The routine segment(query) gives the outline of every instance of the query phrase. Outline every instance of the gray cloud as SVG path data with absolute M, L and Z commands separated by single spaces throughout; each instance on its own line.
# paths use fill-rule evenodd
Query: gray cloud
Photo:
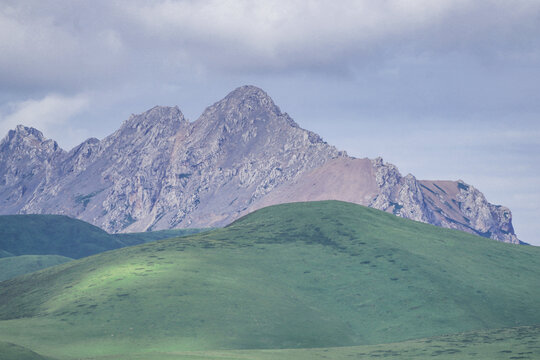
M 0 42 L 3 52 L 0 62 L 0 79 L 3 86 L 68 88 L 77 89 L 139 78 L 146 81 L 149 72 L 161 79 L 175 77 L 184 73 L 218 73 L 222 72 L 251 73 L 304 71 L 346 73 L 353 68 L 380 63 L 396 57 L 421 57 L 431 53 L 465 52 L 492 61 L 526 61 L 539 56 L 538 42 L 540 3 L 526 0 L 509 2 L 497 1 L 450 0 L 388 1 L 346 0 L 338 2 L 320 1 L 257 1 L 235 0 L 226 2 L 214 0 L 190 1 L 94 1 L 90 3 L 82 1 L 59 2 L 30 0 L 23 3 L 16 1 L 4 1 L 0 13 Z

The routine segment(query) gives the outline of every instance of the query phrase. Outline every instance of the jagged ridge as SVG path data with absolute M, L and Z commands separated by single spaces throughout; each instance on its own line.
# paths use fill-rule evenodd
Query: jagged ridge
M 157 106 L 142 114 L 132 116 L 114 133 L 102 140 L 89 139 L 68 152 L 60 149 L 55 141 L 45 139 L 38 130 L 21 126 L 9 132 L 0 144 L 0 214 L 31 213 L 48 213 L 69 215 L 90 222 L 110 232 L 123 232 L 168 229 L 178 227 L 201 227 L 225 225 L 245 213 L 268 204 L 301 200 L 317 200 L 334 199 L 351 201 L 392 212 L 400 216 L 445 227 L 456 228 L 508 242 L 517 242 L 511 223 L 511 215 L 509 209 L 489 204 L 480 192 L 464 184 L 454 196 L 449 197 L 429 182 L 420 182 L 411 175 L 401 176 L 395 166 L 383 163 L 382 159 L 368 160 L 362 171 L 347 173 L 341 168 L 341 176 L 330 175 L 332 164 L 341 161 L 358 161 L 324 142 L 317 134 L 301 128 L 273 102 L 265 92 L 255 86 L 243 86 L 233 91 L 222 100 L 207 108 L 197 120 L 189 123 L 178 108 Z M 338 180 L 326 184 L 318 194 L 305 195 L 305 187 L 296 186 L 315 174 L 316 183 L 333 176 Z M 366 187 L 343 186 L 339 194 L 331 189 L 340 178 L 347 178 Z M 440 206 L 453 201 L 452 207 Z

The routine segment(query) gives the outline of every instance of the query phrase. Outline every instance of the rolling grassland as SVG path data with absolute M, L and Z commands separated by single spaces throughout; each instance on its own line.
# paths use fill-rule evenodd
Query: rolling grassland
M 396 217 L 380 211 L 344 202 L 324 201 L 271 206 L 246 216 L 224 228 L 185 237 L 162 240 L 106 252 L 43 270 L 0 283 L 0 341 L 9 342 L 57 359 L 91 358 L 102 359 L 234 359 L 373 358 L 416 355 L 409 358 L 455 358 L 457 351 L 465 358 L 471 354 L 496 354 L 502 358 L 526 358 L 538 353 L 538 326 L 540 322 L 540 289 L 537 285 L 540 272 L 540 248 L 507 244 L 453 230 L 445 229 Z

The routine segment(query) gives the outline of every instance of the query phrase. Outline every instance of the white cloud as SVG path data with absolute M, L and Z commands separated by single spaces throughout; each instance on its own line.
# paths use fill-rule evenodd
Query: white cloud
M 73 14 L 62 13 L 57 6 L 50 6 L 37 2 L 32 5 L 31 2 L 23 4 L 14 2 L 10 5 L 0 5 L 0 47 L 2 51 L 0 58 L 0 91 L 10 91 L 28 88 L 46 88 L 53 87 L 57 90 L 62 88 L 85 87 L 97 80 L 102 81 L 119 69 L 124 50 L 119 36 L 112 26 L 106 26 L 103 30 L 95 26 L 86 28 L 86 24 L 81 24 L 75 16 L 87 16 L 90 23 L 96 23 L 98 14 L 90 14 L 79 4 L 67 7 L 72 9 Z M 80 10 L 81 14 L 76 15 Z
M 0 133 L 2 137 L 10 130 L 14 128 L 19 124 L 36 128 L 41 131 L 47 136 L 56 140 L 60 140 L 62 144 L 68 144 L 72 145 L 70 140 L 64 137 L 72 131 L 68 124 L 70 119 L 79 114 L 87 108 L 89 104 L 89 98 L 85 95 L 80 95 L 69 97 L 53 94 L 38 100 L 28 100 L 12 104 L 11 103 L 7 114 L 0 114 Z M 78 135 L 76 141 L 80 140 Z
M 540 3 L 526 0 L 512 2 L 459 0 L 391 0 L 387 1 L 347 0 L 336 2 L 316 0 L 262 1 L 234 0 L 174 1 L 169 0 L 156 3 L 123 3 L 127 16 L 145 31 L 145 36 L 176 48 L 192 57 L 193 61 L 205 63 L 209 67 L 223 67 L 227 69 L 282 69 L 329 66 L 326 70 L 335 70 L 332 66 L 362 62 L 362 57 L 379 51 L 386 55 L 402 47 L 419 52 L 443 50 L 448 51 L 450 47 L 461 49 L 468 47 L 475 53 L 479 47 L 493 46 L 502 41 L 511 41 L 523 36 L 525 31 L 532 33 L 539 28 L 535 20 L 540 10 Z
M 337 2 L 308 0 L 298 1 L 257 1 L 237 0 L 229 1 L 208 0 L 204 1 L 167 1 L 141 6 L 127 6 L 127 15 L 146 29 L 148 36 L 172 44 L 176 44 L 196 58 L 214 66 L 235 67 L 249 66 L 286 67 L 293 65 L 315 65 L 340 61 L 340 57 L 355 53 L 382 41 L 427 28 L 453 10 L 462 8 L 467 1 L 400 1 L 396 0 L 383 2 L 348 0 Z

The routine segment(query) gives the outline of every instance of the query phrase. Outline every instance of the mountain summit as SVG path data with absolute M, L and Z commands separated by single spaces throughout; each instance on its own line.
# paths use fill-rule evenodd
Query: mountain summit
M 441 182 L 419 181 L 412 175 L 402 176 L 396 167 L 379 159 L 355 159 L 323 141 L 317 134 L 301 128 L 262 90 L 254 86 L 242 86 L 207 108 L 195 122 L 187 121 L 178 107 L 155 107 L 142 114 L 132 116 L 114 133 L 102 140 L 89 139 L 67 153 L 53 141 L 45 139 L 38 130 L 19 126 L 0 142 L 0 214 L 33 213 L 48 213 L 69 215 L 89 222 L 111 232 L 126 232 L 188 227 L 222 226 L 251 211 L 266 205 L 295 201 L 336 199 L 354 202 L 390 212 L 399 216 L 450 228 L 455 228 L 506 242 L 518 243 L 512 227 L 510 209 L 490 204 L 477 189 L 461 182 Z

